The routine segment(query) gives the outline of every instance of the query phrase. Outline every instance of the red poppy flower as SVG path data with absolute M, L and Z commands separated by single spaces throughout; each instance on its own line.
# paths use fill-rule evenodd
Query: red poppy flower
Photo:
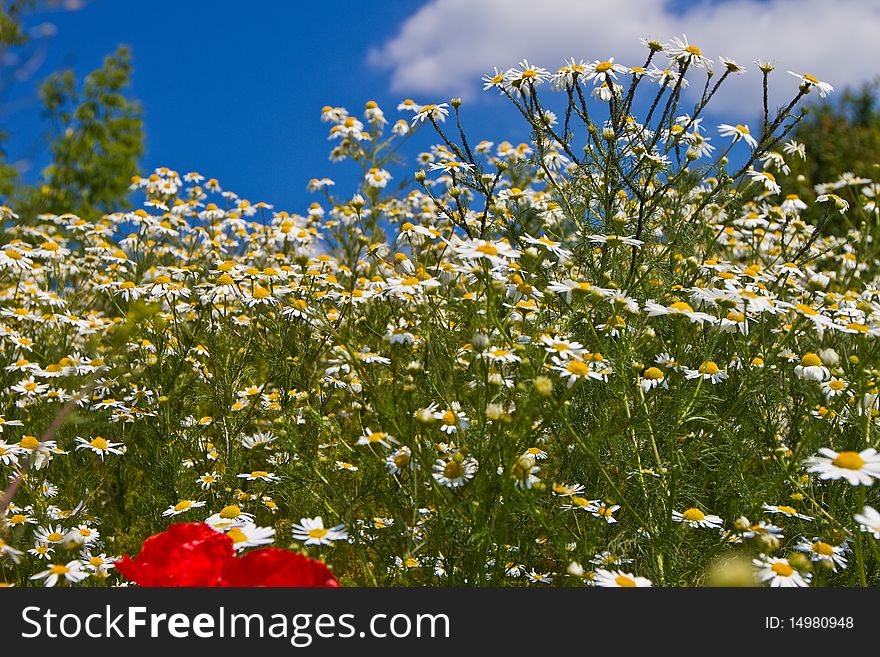
M 232 539 L 224 533 L 215 530 L 205 523 L 174 523 L 164 532 L 149 537 L 145 542 L 139 555 L 133 560 L 127 555 L 115 563 L 116 568 L 124 577 L 143 587 L 337 587 L 339 583 L 324 563 L 291 551 L 274 548 L 258 549 L 236 558 Z
M 252 551 L 229 562 L 220 577 L 219 585 L 225 587 L 339 587 L 338 581 L 324 563 L 309 558 L 299 553 L 277 548 L 264 548 Z
M 128 579 L 143 587 L 173 587 L 216 586 L 221 572 L 234 557 L 233 541 L 227 536 L 214 530 L 205 523 L 178 523 L 170 525 L 166 531 L 149 537 L 144 543 L 140 554 L 133 560 L 127 555 L 115 564 L 117 570 Z

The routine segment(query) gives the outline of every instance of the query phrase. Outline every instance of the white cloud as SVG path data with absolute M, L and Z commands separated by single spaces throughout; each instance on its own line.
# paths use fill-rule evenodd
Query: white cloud
M 797 90 L 797 82 L 786 70 L 808 73 L 841 89 L 877 76 L 878 35 L 880 31 L 880 0 L 728 0 L 724 2 L 695 2 L 682 13 L 673 12 L 663 0 L 432 0 L 404 22 L 398 34 L 370 53 L 370 64 L 390 71 L 393 92 L 418 95 L 426 102 L 442 95 L 472 97 L 480 91 L 480 77 L 496 66 L 505 69 L 524 59 L 555 71 L 568 56 L 590 61 L 614 56 L 619 63 L 641 66 L 647 52 L 638 39 L 649 34 L 665 42 L 672 36 L 684 34 L 715 62 L 720 54 L 746 66 L 749 73 L 724 85 L 715 104 L 753 115 L 760 110 L 760 74 L 753 60 L 770 59 L 779 65 L 771 77 L 771 103 L 785 103 Z M 703 84 L 693 77 L 692 86 L 701 88 Z

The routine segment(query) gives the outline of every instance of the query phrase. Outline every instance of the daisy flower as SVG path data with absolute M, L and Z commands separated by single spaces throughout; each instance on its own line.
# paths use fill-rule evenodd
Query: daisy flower
M 753 559 L 753 564 L 757 567 L 756 576 L 757 580 L 764 583 L 768 583 L 771 587 L 808 587 L 812 577 L 809 573 L 802 575 L 791 565 L 787 559 L 771 557 L 763 555 L 757 559 Z
M 510 68 L 505 74 L 506 81 L 512 87 L 521 93 L 528 94 L 528 84 L 538 85 L 550 79 L 551 75 L 548 70 L 538 67 L 529 64 L 528 60 L 523 59 L 516 67 Z
M 462 458 L 460 454 L 456 454 L 454 457 L 447 459 L 438 459 L 433 466 L 433 478 L 441 485 L 449 488 L 453 488 L 462 486 L 474 477 L 478 469 L 478 463 L 476 459 L 469 456 Z
M 274 541 L 275 529 L 270 527 L 259 527 L 252 523 L 244 523 L 246 524 L 237 525 L 227 530 L 226 535 L 232 539 L 235 550 L 239 551 L 250 547 L 254 547 L 272 544 Z
M 562 377 L 567 379 L 569 389 L 578 381 L 582 379 L 593 379 L 600 380 L 604 377 L 600 373 L 591 368 L 586 362 L 578 358 L 563 359 L 553 355 L 551 359 L 554 364 L 552 370 L 559 372 Z
M 639 380 L 639 384 L 643 391 L 647 392 L 659 386 L 668 389 L 668 383 L 662 370 L 654 366 L 646 368 Z
M 272 473 L 261 470 L 256 470 L 249 473 L 242 473 L 237 475 L 237 477 L 251 481 L 256 481 L 275 482 L 280 480 L 280 477 Z
M 208 517 L 204 522 L 213 528 L 219 530 L 224 530 L 229 527 L 250 523 L 254 523 L 254 515 L 243 512 L 238 505 L 233 504 L 225 507 L 219 512 Z
M 294 540 L 303 541 L 305 545 L 329 545 L 335 541 L 347 539 L 348 535 L 343 524 L 337 525 L 331 528 L 325 528 L 321 516 L 311 518 L 301 518 L 300 523 L 292 525 L 292 532 Z
M 794 507 L 783 505 L 774 505 L 764 504 L 763 509 L 767 512 L 773 514 L 780 514 L 792 518 L 796 518 L 808 521 L 813 520 L 813 517 L 799 513 Z
M 374 432 L 368 427 L 366 427 L 363 434 L 358 439 L 356 445 L 368 445 L 379 444 L 391 450 L 392 443 L 396 444 L 399 442 L 392 436 L 384 432 Z
M 87 571 L 83 570 L 83 566 L 81 562 L 76 559 L 65 564 L 55 564 L 46 569 L 30 577 L 31 580 L 45 579 L 44 586 L 49 587 L 53 587 L 62 579 L 72 583 L 77 583 L 87 578 L 91 574 Z
M 855 521 L 859 523 L 861 531 L 869 533 L 876 539 L 880 539 L 880 512 L 870 506 L 865 506 L 861 512 L 854 515 Z
M 720 135 L 724 137 L 733 137 L 733 142 L 735 143 L 740 140 L 744 140 L 751 148 L 757 148 L 757 142 L 751 134 L 748 126 L 744 124 L 738 124 L 734 125 L 726 124 L 720 124 L 718 127 Z
M 443 122 L 448 115 L 448 103 L 443 103 L 439 104 L 430 104 L 419 107 L 411 123 L 414 125 L 418 122 L 423 122 L 429 118 L 433 120 Z
M 467 429 L 470 423 L 465 413 L 461 409 L 459 402 L 453 402 L 446 411 L 434 411 L 433 418 L 441 422 L 440 430 L 450 435 Z
M 676 511 L 672 511 L 672 520 L 676 522 L 683 523 L 695 528 L 720 528 L 723 522 L 719 516 L 706 514 L 699 509 L 695 508 L 689 508 L 682 512 Z
M 652 301 L 647 301 L 643 307 L 648 311 L 648 317 L 668 315 L 687 317 L 691 322 L 698 323 L 706 322 L 717 323 L 718 319 L 706 313 L 696 311 L 687 302 L 679 301 L 674 302 L 667 307 Z
M 124 447 L 123 443 L 117 443 L 111 442 L 100 436 L 90 439 L 79 437 L 75 438 L 77 443 L 76 449 L 89 449 L 96 453 L 103 460 L 106 454 L 122 455 L 124 453 Z M 123 449 L 119 449 L 121 446 Z
M 874 448 L 868 448 L 860 452 L 848 451 L 836 452 L 828 448 L 820 448 L 819 453 L 823 456 L 815 456 L 808 459 L 804 462 L 807 467 L 807 472 L 817 474 L 820 479 L 827 480 L 845 479 L 852 485 L 871 485 L 875 479 L 880 479 L 880 456 Z
M 176 504 L 169 506 L 169 508 L 162 512 L 162 516 L 169 517 L 178 515 L 195 508 L 204 507 L 206 503 L 202 501 L 182 500 Z
M 666 46 L 666 53 L 669 58 L 680 63 L 689 63 L 694 66 L 699 68 L 703 68 L 712 64 L 712 60 L 702 55 L 701 49 L 695 45 L 689 43 L 686 35 L 682 34 L 682 38 L 673 37 L 670 44 Z
M 593 581 L 595 586 L 606 587 L 620 587 L 624 588 L 639 587 L 651 587 L 652 583 L 649 579 L 642 577 L 638 577 L 632 574 L 617 570 L 611 571 L 603 569 L 596 569 L 595 576 Z
M 412 468 L 415 464 L 412 460 L 412 454 L 410 448 L 402 446 L 386 457 L 385 464 L 387 469 L 390 474 L 399 474 L 404 470 Z
M 790 71 L 788 71 L 789 74 L 801 80 L 801 88 L 805 88 L 808 92 L 811 88 L 816 88 L 821 98 L 825 98 L 827 94 L 833 92 L 833 86 L 826 82 L 822 82 L 812 75 L 806 74 L 801 74 Z
M 593 516 L 604 519 L 609 524 L 617 523 L 617 519 L 612 515 L 621 508 L 620 505 L 608 505 L 601 503 L 591 509 L 588 509 Z
M 833 376 L 830 380 L 822 383 L 822 388 L 826 398 L 830 399 L 837 396 L 845 394 L 849 384 L 844 380 Z
M 39 527 L 34 531 L 34 537 L 38 542 L 48 544 L 57 544 L 62 542 L 67 531 L 60 526 L 60 525 L 53 527 L 50 524 L 47 528 Z
M 829 369 L 825 367 L 820 357 L 816 353 L 808 352 L 801 359 L 799 364 L 794 369 L 796 376 L 801 379 L 807 381 L 815 381 L 820 382 L 828 379 L 831 375 Z
M 712 384 L 719 384 L 728 378 L 727 374 L 724 370 L 720 369 L 714 361 L 709 360 L 704 362 L 695 370 L 684 368 L 687 379 L 695 379 L 700 378 L 711 381 Z
M 844 555 L 846 551 L 844 545 L 832 545 L 817 538 L 810 540 L 803 538 L 795 547 L 796 550 L 803 552 L 809 555 L 811 560 L 815 562 L 823 562 L 831 564 L 832 570 L 837 570 L 838 568 L 846 568 L 847 564 L 847 560 Z

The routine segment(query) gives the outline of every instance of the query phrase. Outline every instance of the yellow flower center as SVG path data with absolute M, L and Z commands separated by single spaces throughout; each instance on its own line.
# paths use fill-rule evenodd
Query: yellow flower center
M 227 532 L 227 536 L 228 536 L 232 539 L 234 543 L 246 542 L 248 539 L 247 535 L 240 529 L 235 527 Z
M 598 73 L 605 73 L 613 68 L 613 64 L 609 61 L 605 61 L 600 63 L 595 66 L 595 71 Z
M 670 305 L 668 309 L 689 313 L 694 312 L 693 308 L 688 303 L 681 301 L 677 301 Z
M 797 513 L 795 508 L 789 506 L 779 505 L 777 508 L 779 511 L 787 515 L 796 515 Z
M 697 522 L 705 520 L 705 514 L 700 510 L 696 508 L 690 508 L 682 513 L 682 517 L 684 520 Z
M 623 575 L 618 575 L 614 580 L 616 584 L 620 587 L 637 587 L 636 583 L 633 579 Z
M 664 378 L 663 372 L 658 368 L 653 366 L 646 369 L 643 375 L 644 378 L 650 380 L 660 380 Z
M 53 565 L 49 570 L 50 574 L 57 575 L 64 575 L 68 573 L 70 569 L 64 565 Z
M 821 367 L 823 363 L 821 359 L 817 354 L 811 352 L 804 355 L 799 364 L 804 367 Z
M 90 566 L 91 565 L 94 567 L 99 567 L 103 565 L 104 561 L 101 557 L 97 556 L 94 556 L 89 559 Z
M 57 542 L 62 540 L 63 536 L 62 534 L 56 531 L 51 533 L 47 535 L 46 539 L 50 542 Z
M 771 570 L 778 575 L 784 577 L 790 577 L 794 573 L 794 569 L 786 563 L 782 562 L 776 562 L 771 566 Z
M 110 447 L 108 443 L 103 437 L 96 437 L 89 443 L 92 448 L 99 450 L 106 450 Z
M 720 371 L 718 365 L 713 361 L 706 361 L 699 366 L 698 370 L 701 374 L 708 375 L 712 376 L 716 374 Z
M 701 52 L 700 48 L 694 45 L 690 45 L 685 48 L 685 51 L 693 55 L 697 56 L 701 56 Z
M 173 507 L 175 512 L 180 512 L 186 510 L 192 506 L 192 502 L 185 500 L 180 502 Z
M 250 473 L 250 477 L 255 479 L 258 478 L 268 478 L 268 472 L 266 471 L 254 471 Z
M 155 283 L 157 284 L 164 285 L 171 283 L 171 279 L 169 276 L 165 275 L 160 275 L 155 279 Z
M 228 505 L 221 510 L 218 515 L 224 519 L 234 519 L 240 516 L 241 512 L 240 508 L 236 505 Z
M 569 373 L 579 377 L 586 376 L 589 374 L 589 368 L 583 361 L 577 360 L 572 360 L 567 364 L 566 369 Z
M 498 249 L 494 246 L 490 244 L 483 244 L 476 248 L 476 251 L 483 254 L 491 256 L 497 256 L 499 253 Z
M 805 74 L 801 77 L 806 80 L 814 84 L 818 84 L 819 80 L 815 77 L 809 74 Z
M 444 465 L 443 474 L 447 479 L 457 479 L 464 475 L 464 466 L 456 460 L 450 460 Z
M 234 284 L 234 279 L 228 274 L 224 273 L 219 277 L 217 278 L 216 283 L 217 286 L 228 286 Z
M 309 537 L 315 539 L 321 539 L 325 537 L 329 533 L 327 529 L 323 528 L 314 528 L 307 531 Z
M 442 417 L 442 422 L 447 425 L 457 425 L 459 419 L 456 413 L 451 410 L 447 410 Z
M 839 453 L 837 457 L 833 459 L 832 464 L 837 467 L 852 470 L 861 470 L 865 463 L 864 459 L 857 452 L 851 451 L 845 451 Z
M 19 446 L 24 449 L 33 450 L 39 446 L 39 442 L 37 438 L 33 436 L 24 436 L 20 441 Z
M 818 554 L 825 556 L 832 556 L 834 553 L 833 547 L 829 544 L 821 541 L 812 544 L 812 550 Z
M 408 452 L 404 452 L 397 455 L 393 457 L 393 462 L 396 467 L 400 469 L 404 468 L 408 466 L 411 460 L 411 456 Z

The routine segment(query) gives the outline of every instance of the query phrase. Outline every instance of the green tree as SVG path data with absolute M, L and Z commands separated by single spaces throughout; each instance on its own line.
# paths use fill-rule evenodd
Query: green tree
M 7 135 L 0 130 L 0 200 L 13 206 L 24 221 L 40 213 L 57 213 L 72 212 L 88 218 L 124 206 L 131 177 L 138 172 L 138 161 L 144 150 L 144 135 L 141 105 L 125 96 L 131 81 L 132 66 L 130 49 L 122 46 L 106 57 L 101 67 L 90 73 L 80 83 L 71 69 L 55 72 L 39 87 L 44 116 L 52 127 L 47 146 L 52 162 L 42 170 L 40 183 L 33 185 L 22 184 L 15 169 L 7 163 L 3 145 Z M 54 7 L 54 0 L 14 0 L 0 4 L 0 57 L 9 50 L 26 46 L 29 37 L 22 28 L 22 19 L 29 12 L 43 6 Z M 13 70 L 6 68 L 0 71 L 4 91 L 14 80 Z
M 106 57 L 103 66 L 88 75 L 79 90 L 73 72 L 69 70 L 53 74 L 42 86 L 41 95 L 47 115 L 56 131 L 50 146 L 53 160 L 43 171 L 43 184 L 31 193 L 28 205 L 33 210 L 56 213 L 71 212 L 86 216 L 108 212 L 124 203 L 131 177 L 138 172 L 138 161 L 144 150 L 143 120 L 140 105 L 125 96 L 124 91 L 129 86 L 132 67 L 129 48 L 119 47 L 116 52 Z
M 805 184 L 833 181 L 845 172 L 852 172 L 862 176 L 873 176 L 873 166 L 880 162 L 880 103 L 877 98 L 880 91 L 880 80 L 876 80 L 855 90 L 846 89 L 837 100 L 813 104 L 809 109 L 809 114 L 798 124 L 793 136 L 807 146 L 807 158 L 803 164 L 799 164 L 795 173 L 805 175 Z

